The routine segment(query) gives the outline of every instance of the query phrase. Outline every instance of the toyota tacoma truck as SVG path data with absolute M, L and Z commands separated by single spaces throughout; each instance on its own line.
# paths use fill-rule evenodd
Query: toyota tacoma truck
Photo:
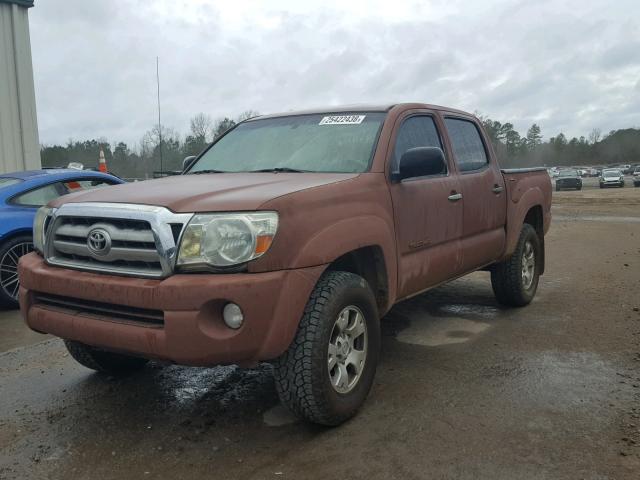
M 140 369 L 150 358 L 199 367 L 228 364 L 251 366 L 264 361 L 272 362 L 280 400 L 299 416 L 318 424 L 337 425 L 354 415 L 369 393 L 379 359 L 381 318 L 396 303 L 478 269 L 488 271 L 498 303 L 516 308 L 532 302 L 544 267 L 544 236 L 550 226 L 551 182 L 545 169 L 501 170 L 490 142 L 477 118 L 461 111 L 425 104 L 405 104 L 336 108 L 261 116 L 235 125 L 196 158 L 186 158 L 183 175 L 69 195 L 40 209 L 34 223 L 34 252 L 23 257 L 19 263 L 21 312 L 30 329 L 62 337 L 71 356 L 86 367 L 113 375 Z

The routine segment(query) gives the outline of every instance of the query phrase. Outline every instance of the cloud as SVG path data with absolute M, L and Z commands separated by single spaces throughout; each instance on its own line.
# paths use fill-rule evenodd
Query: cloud
M 399 101 L 425 101 L 483 113 L 495 119 L 512 122 L 523 133 L 533 121 L 540 124 L 547 138 L 562 131 L 569 136 L 587 134 L 593 127 L 608 130 L 640 125 L 640 112 L 637 108 L 640 62 L 638 50 L 640 4 L 633 0 L 620 0 L 613 5 L 605 0 L 555 2 L 551 1 L 488 0 L 484 2 L 442 1 L 325 1 L 317 2 L 238 0 L 230 2 L 164 0 L 151 2 L 92 0 L 39 1 L 30 12 L 32 47 L 41 142 L 48 143 L 99 137 L 135 144 L 156 120 L 155 56 L 160 57 L 163 123 L 185 133 L 191 116 L 202 111 L 217 117 L 234 115 L 249 109 L 267 113 L 330 104 Z

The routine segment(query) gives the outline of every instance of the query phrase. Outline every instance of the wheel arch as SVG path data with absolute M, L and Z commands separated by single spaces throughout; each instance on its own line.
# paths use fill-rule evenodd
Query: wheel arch
M 389 278 L 382 248 L 378 245 L 371 245 L 347 252 L 336 259 L 329 265 L 325 271 L 344 271 L 358 275 L 365 279 L 373 291 L 378 309 L 381 314 L 386 313 L 389 307 Z
M 23 235 L 27 235 L 33 237 L 33 234 L 32 229 L 17 229 L 19 230 L 14 230 L 1 237 L 0 238 L 0 248 L 8 241 L 9 241 L 15 238 Z
M 291 262 L 291 268 L 298 268 L 316 265 L 326 265 L 326 270 L 337 270 L 342 269 L 362 276 L 369 281 L 378 303 L 380 316 L 387 312 L 395 300 L 397 287 L 397 261 L 395 255 L 395 243 L 393 229 L 383 218 L 368 215 L 342 220 L 332 224 L 321 230 L 308 240 Z

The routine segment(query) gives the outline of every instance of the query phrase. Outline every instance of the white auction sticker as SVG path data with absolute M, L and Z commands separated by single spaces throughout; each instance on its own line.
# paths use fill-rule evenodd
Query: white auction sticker
M 367 115 L 333 115 L 323 117 L 319 124 L 320 125 L 338 125 L 357 124 L 361 124 Z

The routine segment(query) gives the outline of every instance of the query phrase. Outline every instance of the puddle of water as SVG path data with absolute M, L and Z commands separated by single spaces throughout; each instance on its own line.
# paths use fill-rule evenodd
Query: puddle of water
M 421 321 L 413 321 L 410 326 L 398 333 L 397 340 L 404 343 L 433 347 L 443 345 L 463 343 L 486 330 L 491 326 L 487 323 L 468 320 L 461 318 L 453 317 L 437 318 L 431 317 Z
M 175 386 L 170 390 L 173 394 L 175 400 L 179 403 L 191 403 L 204 395 L 227 377 L 233 373 L 236 367 L 225 366 L 210 368 L 188 368 L 172 366 L 165 371 L 167 375 L 171 370 L 173 374 L 172 380 L 175 382 Z
M 263 420 L 266 425 L 272 427 L 278 427 L 298 422 L 298 418 L 291 412 L 287 408 L 280 404 L 277 405 L 266 411 L 263 415 Z
M 640 223 L 640 217 L 618 216 L 596 215 L 568 215 L 554 214 L 553 217 L 554 220 L 569 221 L 590 221 L 595 222 L 618 223 Z
M 492 318 L 499 314 L 500 310 L 496 307 L 472 304 L 447 304 L 439 307 L 439 310 L 444 313 L 448 314 L 464 316 L 465 315 L 486 318 Z

